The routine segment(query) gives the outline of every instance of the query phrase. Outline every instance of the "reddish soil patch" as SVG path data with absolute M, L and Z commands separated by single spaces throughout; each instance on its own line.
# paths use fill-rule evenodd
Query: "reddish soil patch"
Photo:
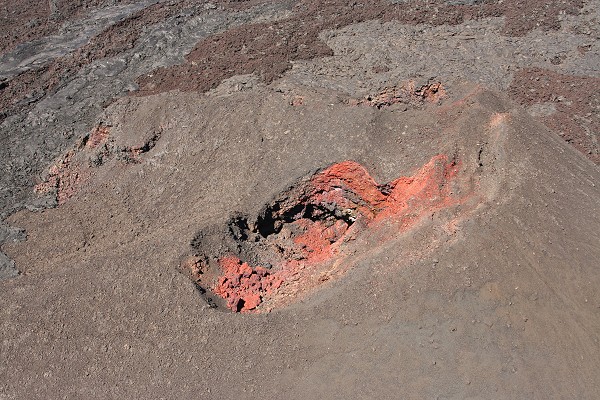
M 81 139 L 68 151 L 49 167 L 46 179 L 34 186 L 34 192 L 41 195 L 55 194 L 58 206 L 63 204 L 76 195 L 86 181 L 95 174 L 95 170 L 114 158 L 126 164 L 138 163 L 141 156 L 152 149 L 161 137 L 162 130 L 156 131 L 141 144 L 134 146 L 119 146 L 111 136 L 110 128 L 101 124 L 92 130 L 89 134 Z
M 49 168 L 48 175 L 44 182 L 39 183 L 34 187 L 34 191 L 39 194 L 55 194 L 58 205 L 62 205 L 77 193 L 82 184 L 89 176 L 89 171 L 81 167 L 74 159 L 77 151 L 71 150 L 64 156 L 59 159 Z
M 259 306 L 263 297 L 271 294 L 281 286 L 282 278 L 272 274 L 266 268 L 260 267 L 251 268 L 247 263 L 242 263 L 237 257 L 232 256 L 220 258 L 219 263 L 223 273 L 219 278 L 216 286 L 214 289 L 215 294 L 224 298 L 227 302 L 227 307 L 233 311 L 239 312 L 243 312 L 252 310 Z
M 85 182 L 92 174 L 93 163 L 90 163 L 90 157 L 97 158 L 102 158 L 108 156 L 108 150 L 106 147 L 96 150 L 102 145 L 107 143 L 110 135 L 110 131 L 108 127 L 101 125 L 96 127 L 85 137 L 80 140 L 76 145 L 49 167 L 47 176 L 44 181 L 34 186 L 34 192 L 41 195 L 54 194 L 58 205 L 62 205 L 74 196 Z
M 100 125 L 92 130 L 86 143 L 86 147 L 93 149 L 97 147 L 101 144 L 107 141 L 110 133 L 108 127 Z
M 198 285 L 225 300 L 227 308 L 234 312 L 267 311 L 291 301 L 306 292 L 343 273 L 344 247 L 350 242 L 363 235 L 377 237 L 375 246 L 387 241 L 396 234 L 412 229 L 424 216 L 441 209 L 460 204 L 466 197 L 457 195 L 455 189 L 458 167 L 456 162 L 443 155 L 437 155 L 412 177 L 401 177 L 387 184 L 378 184 L 363 166 L 353 161 L 347 161 L 335 164 L 303 181 L 265 209 L 264 213 L 258 217 L 251 232 L 245 222 L 236 224 L 241 229 L 234 236 L 241 248 L 245 247 L 256 256 L 258 266 L 253 266 L 232 252 L 216 257 L 217 264 L 208 262 L 206 257 L 195 257 L 184 262 L 183 266 Z M 384 228 L 393 230 L 392 236 L 374 233 Z
M 600 78 L 588 77 L 580 77 L 560 74 L 547 70 L 535 68 L 530 68 L 522 70 L 516 74 L 509 90 L 512 97 L 525 106 L 547 103 L 552 104 L 556 111 L 547 115 L 538 117 L 539 120 L 574 146 L 580 151 L 597 164 L 600 164 L 600 147 L 599 143 L 600 121 L 600 96 L 597 89 L 600 85 Z

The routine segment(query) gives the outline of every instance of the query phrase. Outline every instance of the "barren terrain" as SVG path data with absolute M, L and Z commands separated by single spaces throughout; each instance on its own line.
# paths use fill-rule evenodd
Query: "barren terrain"
M 335 0 L 235 1 L 51 1 L 40 6 L 23 0 L 0 3 L 0 287 L 0 399 L 40 398 L 383 398 L 599 398 L 600 352 L 600 3 L 596 0 L 542 1 L 376 1 L 365 3 Z

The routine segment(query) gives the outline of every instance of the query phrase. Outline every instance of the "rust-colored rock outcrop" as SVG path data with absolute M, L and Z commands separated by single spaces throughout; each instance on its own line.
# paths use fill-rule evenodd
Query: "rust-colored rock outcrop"
M 362 235 L 377 231 L 384 226 L 392 228 L 394 232 L 404 232 L 412 228 L 425 216 L 438 210 L 460 204 L 467 196 L 457 194 L 454 187 L 459 167 L 457 162 L 445 155 L 436 155 L 413 176 L 399 178 L 386 184 L 378 184 L 363 166 L 353 161 L 346 161 L 334 164 L 296 185 L 267 207 L 251 227 L 245 227 L 246 221 L 237 221 L 242 232 L 234 236 L 239 248 L 248 248 L 259 262 L 254 265 L 234 252 L 217 257 L 217 263 L 212 268 L 197 258 L 192 279 L 206 290 L 223 299 L 227 308 L 235 312 L 249 312 L 266 311 L 293 301 L 302 294 L 319 286 L 333 277 L 343 275 L 345 255 L 344 249 L 348 242 Z M 377 234 L 377 246 L 387 241 L 386 234 Z

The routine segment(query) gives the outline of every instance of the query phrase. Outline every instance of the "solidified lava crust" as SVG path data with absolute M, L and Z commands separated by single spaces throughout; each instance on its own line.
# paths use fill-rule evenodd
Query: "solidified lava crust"
M 413 176 L 399 178 L 386 184 L 378 184 L 363 166 L 353 161 L 340 162 L 301 180 L 270 203 L 253 219 L 239 215 L 231 219 L 227 227 L 213 232 L 200 232 L 192 244 L 199 253 L 181 264 L 211 303 L 220 304 L 234 312 L 254 312 L 267 311 L 289 303 L 301 295 L 344 273 L 344 250 L 348 243 L 360 236 L 372 234 L 378 237 L 376 246 L 392 238 L 374 234 L 384 226 L 392 226 L 394 232 L 405 232 L 415 226 L 424 216 L 441 209 L 460 204 L 466 197 L 457 187 L 458 162 L 443 155 L 436 155 Z

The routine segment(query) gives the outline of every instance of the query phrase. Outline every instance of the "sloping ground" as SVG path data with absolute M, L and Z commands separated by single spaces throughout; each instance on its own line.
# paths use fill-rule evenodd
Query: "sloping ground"
M 476 398 L 598 398 L 600 389 L 597 371 L 600 364 L 600 171 L 598 167 L 598 1 L 371 2 L 368 7 L 343 1 L 229 2 L 162 1 L 114 20 L 103 2 L 73 3 L 59 18 L 67 35 L 49 25 L 31 31 L 32 43 L 5 43 L 7 54 L 23 54 L 45 42 L 63 49 L 23 66 L 28 70 L 0 83 L 0 167 L 0 246 L 0 324 L 0 398 Z M 68 28 L 106 11 L 108 26 L 89 40 L 73 41 Z M 0 72 L 11 72 L 16 60 L 5 59 Z
M 335 0 L 314 2 L 309 0 L 284 2 L 223 0 L 205 3 L 185 0 L 153 2 L 143 9 L 143 3 L 85 1 L 72 3 L 50 2 L 34 10 L 23 0 L 12 5 L 2 4 L 0 26 L 7 31 L 14 32 L 29 25 L 31 36 L 15 35 L 0 60 L 0 109 L 0 176 L 0 220 L 20 209 L 39 209 L 56 205 L 55 197 L 36 197 L 33 188 L 41 182 L 50 165 L 101 122 L 101 111 L 121 96 L 148 94 L 172 89 L 205 91 L 236 75 L 252 73 L 251 81 L 238 83 L 246 89 L 260 81 L 269 82 L 288 70 L 299 84 L 343 90 L 359 98 L 410 78 L 423 84 L 434 76 L 448 88 L 463 81 L 476 81 L 500 91 L 509 91 L 511 97 L 527 107 L 530 113 L 597 163 L 598 159 L 598 90 L 587 90 L 597 84 L 599 59 L 598 42 L 598 1 L 466 1 L 372 2 L 368 6 Z M 23 233 L 0 222 L 0 244 L 23 238 Z M 17 273 L 10 260 L 0 254 L 0 275 Z M 334 54 L 314 62 L 310 59 Z M 87 29 L 73 36 L 83 25 Z
M 352 104 L 343 93 L 313 90 L 283 81 L 273 87 L 224 95 L 168 94 L 119 101 L 106 112 L 109 148 L 126 148 L 161 130 L 160 140 L 133 163 L 114 156 L 97 166 L 75 197 L 53 210 L 15 213 L 8 221 L 27 230 L 28 242 L 4 247 L 24 271 L 24 277 L 2 282 L 3 392 L 9 397 L 27 393 L 29 397 L 123 397 L 300 398 L 397 397 L 594 398 L 600 389 L 596 371 L 600 361 L 598 298 L 600 246 L 598 169 L 559 139 L 549 138 L 544 128 L 501 96 L 477 87 L 465 87 L 436 104 L 408 105 L 406 111 Z M 233 215 L 254 214 L 305 173 L 346 159 L 364 164 L 377 182 L 389 182 L 399 176 L 410 176 L 437 154 L 451 154 L 460 164 L 458 174 L 475 191 L 470 204 L 431 211 L 406 231 L 393 226 L 356 239 L 349 251 L 344 275 L 334 277 L 283 307 L 265 314 L 237 314 L 210 308 L 188 278 L 178 271 L 179 261 L 190 252 L 198 231 L 225 223 Z M 302 96 L 302 105 L 292 105 L 295 96 Z

